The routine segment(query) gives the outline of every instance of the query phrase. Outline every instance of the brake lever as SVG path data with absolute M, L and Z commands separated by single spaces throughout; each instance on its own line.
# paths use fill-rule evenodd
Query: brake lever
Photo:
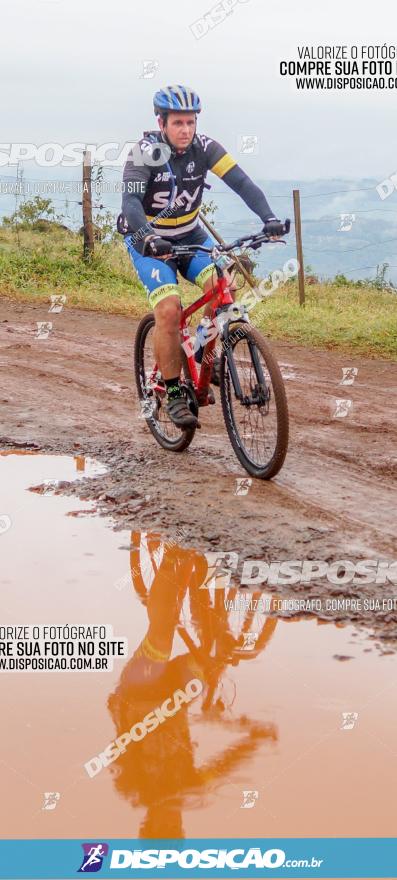
M 288 243 L 280 237 L 272 236 L 268 234 L 264 234 L 263 232 L 254 237 L 254 244 L 256 240 L 258 243 L 266 243 L 270 241 L 278 241 L 285 244 Z M 290 230 L 291 222 L 288 217 L 283 224 L 281 224 L 283 228 L 282 235 L 289 234 Z M 256 245 L 255 250 L 258 245 Z M 250 246 L 253 247 L 253 245 Z
M 278 244 L 282 244 L 286 245 L 287 243 L 285 240 L 277 237 L 262 237 L 259 241 L 255 242 L 249 246 L 250 249 L 255 250 L 260 248 L 262 244 L 267 243 Z

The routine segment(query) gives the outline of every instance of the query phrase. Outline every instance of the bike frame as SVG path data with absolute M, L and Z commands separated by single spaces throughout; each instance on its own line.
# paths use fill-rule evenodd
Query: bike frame
M 214 320 L 218 308 L 234 304 L 227 283 L 226 278 L 222 275 L 210 289 L 191 305 L 182 310 L 180 327 L 183 342 L 190 340 L 187 321 L 197 311 L 208 303 L 212 303 L 210 319 Z M 208 341 L 204 347 L 202 360 L 199 371 L 194 352 L 189 344 L 190 352 L 186 357 L 190 376 L 200 405 L 206 405 L 207 401 L 210 382 L 213 358 L 212 356 L 220 330 Z

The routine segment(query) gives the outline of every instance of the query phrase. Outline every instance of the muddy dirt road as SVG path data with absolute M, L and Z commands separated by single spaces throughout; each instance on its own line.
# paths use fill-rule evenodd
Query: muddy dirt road
M 290 449 L 282 472 L 270 484 L 254 480 L 246 495 L 236 495 L 236 478 L 245 476 L 231 449 L 222 420 L 220 404 L 202 410 L 202 426 L 189 450 L 181 455 L 165 452 L 156 444 L 140 415 L 132 374 L 133 320 L 122 317 L 65 309 L 59 314 L 48 314 L 47 307 L 0 300 L 1 427 L 0 448 L 17 446 L 55 452 L 92 455 L 107 466 L 107 474 L 62 486 L 62 491 L 97 501 L 97 512 L 112 513 L 116 527 L 155 530 L 171 537 L 181 526 L 184 530 L 184 544 L 203 550 L 236 551 L 241 559 L 259 559 L 264 561 L 366 559 L 394 560 L 397 533 L 396 498 L 397 464 L 397 364 L 302 348 L 288 343 L 272 343 L 285 377 L 291 421 Z M 355 587 L 321 581 L 294 586 L 296 596 L 340 595 L 393 596 L 397 589 L 391 582 Z M 392 644 L 397 635 L 397 611 L 374 614 L 367 612 L 333 615 L 373 625 L 378 637 Z M 335 418 L 336 399 L 348 398 L 354 403 L 346 418 Z M 37 339 L 37 322 L 52 320 L 53 328 L 47 339 Z M 343 367 L 359 368 L 352 385 L 340 385 Z

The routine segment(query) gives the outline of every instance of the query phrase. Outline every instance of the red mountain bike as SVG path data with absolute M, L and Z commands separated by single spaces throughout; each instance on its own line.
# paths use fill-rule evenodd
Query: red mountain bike
M 173 246 L 172 257 L 192 256 L 198 251 L 212 254 L 217 277 L 212 289 L 181 311 L 182 376 L 181 384 L 189 406 L 197 417 L 199 408 L 214 402 L 208 394 L 216 346 L 220 359 L 220 395 L 224 420 L 231 444 L 238 459 L 249 474 L 262 479 L 270 479 L 278 473 L 284 462 L 288 445 L 288 410 L 284 382 L 278 365 L 268 343 L 258 331 L 250 325 L 246 309 L 233 301 L 221 264 L 220 257 L 245 246 L 255 250 L 272 239 L 262 233 L 241 238 L 230 244 L 209 248 L 199 245 Z M 136 383 L 144 417 L 157 442 L 165 449 L 178 452 L 185 450 L 192 441 L 196 428 L 180 429 L 173 424 L 165 410 L 166 389 L 159 369 L 155 361 L 153 343 L 154 316 L 152 312 L 143 318 L 138 327 L 135 342 L 134 358 Z M 211 322 L 208 328 L 201 366 L 196 361 L 188 326 L 192 315 L 208 303 L 211 303 Z M 284 224 L 284 234 L 289 232 L 289 220 Z

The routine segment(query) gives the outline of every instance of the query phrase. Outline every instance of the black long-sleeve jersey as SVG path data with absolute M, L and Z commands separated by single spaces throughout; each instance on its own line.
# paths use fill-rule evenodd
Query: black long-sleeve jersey
M 152 229 L 167 238 L 178 239 L 197 227 L 207 171 L 211 171 L 226 183 L 264 223 L 273 215 L 265 196 L 261 190 L 247 175 L 221 144 L 205 135 L 196 133 L 190 146 L 181 155 L 172 149 L 168 160 L 161 164 L 147 164 L 145 158 L 161 155 L 158 145 L 165 146 L 161 132 L 147 132 L 130 154 L 124 167 L 122 212 L 128 224 L 128 231 L 133 233 L 138 241 Z

